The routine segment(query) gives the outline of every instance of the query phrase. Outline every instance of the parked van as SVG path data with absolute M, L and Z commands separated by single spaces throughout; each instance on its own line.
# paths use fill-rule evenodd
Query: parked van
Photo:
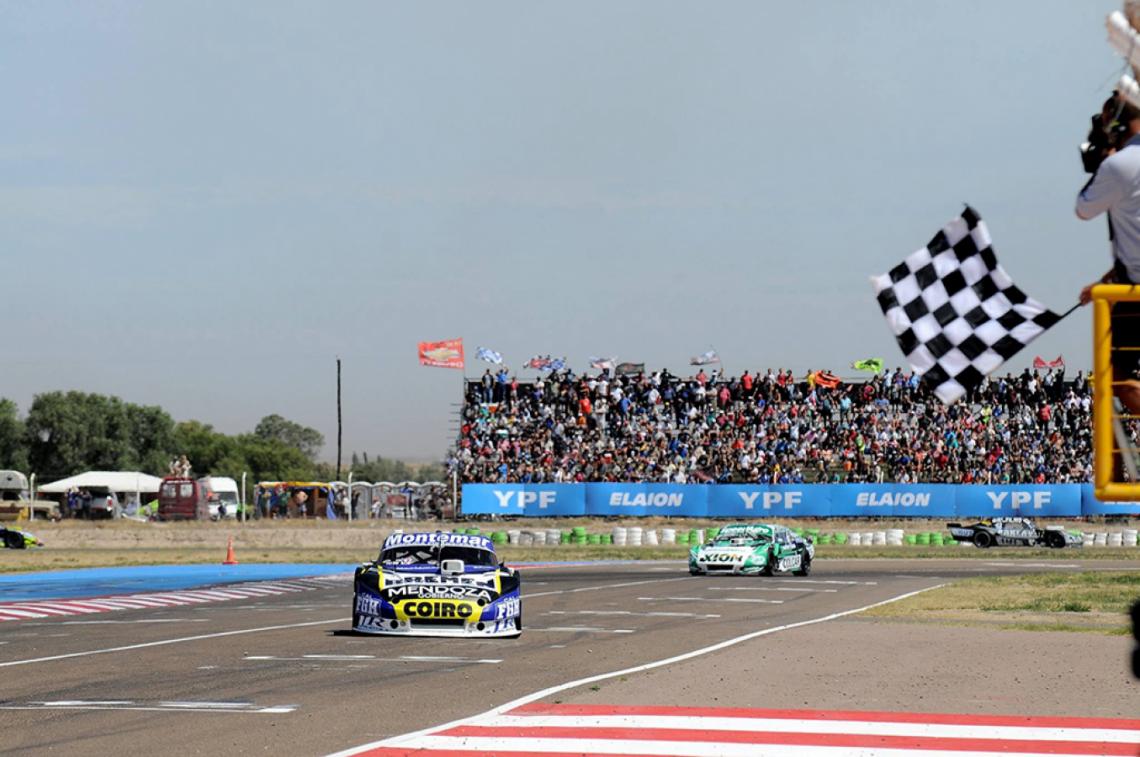
M 196 480 L 191 478 L 175 477 L 165 477 L 160 485 L 158 497 L 158 519 L 163 521 L 178 520 L 206 520 L 209 516 L 208 501 L 209 489 L 205 479 Z
M 241 507 L 238 484 L 233 478 L 212 476 L 202 479 L 208 489 L 208 499 L 209 517 L 217 520 L 220 506 L 224 506 L 225 518 L 236 518 Z
M 30 497 L 28 478 L 23 473 L 12 470 L 0 470 L 0 521 L 8 521 L 15 520 L 23 514 L 30 514 L 34 513 L 33 517 L 57 520 L 61 517 L 59 504 L 53 501 L 37 499 L 33 501 Z

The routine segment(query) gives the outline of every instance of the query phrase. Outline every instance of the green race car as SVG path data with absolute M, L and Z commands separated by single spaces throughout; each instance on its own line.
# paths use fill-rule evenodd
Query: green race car
M 722 528 L 714 539 L 702 545 L 692 547 L 689 556 L 689 570 L 692 575 L 722 574 L 755 575 L 794 574 L 800 576 L 809 576 L 814 555 L 814 545 L 810 538 L 801 538 L 784 526 L 757 523 L 753 524 L 732 524 Z

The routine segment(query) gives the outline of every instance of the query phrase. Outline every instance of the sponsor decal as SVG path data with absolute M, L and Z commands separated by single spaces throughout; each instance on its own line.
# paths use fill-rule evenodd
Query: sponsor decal
M 477 586 L 467 585 L 420 583 L 409 583 L 391 587 L 386 589 L 388 601 L 394 601 L 412 598 L 433 599 L 465 599 L 480 600 L 484 603 L 490 602 L 493 596 L 492 592 Z
M 635 493 L 623 492 L 615 492 L 610 495 L 609 505 L 613 507 L 683 507 L 683 494 L 678 492 L 674 493 L 656 492 L 651 493 L 639 492 Z
M 402 546 L 459 546 L 477 548 L 493 551 L 493 545 L 490 539 L 484 536 L 461 534 L 441 533 L 400 533 L 391 535 L 384 541 L 384 549 Z
M 380 615 L 380 602 L 378 598 L 371 596 L 358 594 L 356 598 L 356 613 L 363 615 Z
M 456 618 L 465 619 L 470 617 L 474 612 L 470 603 L 442 601 L 410 600 L 399 605 L 400 610 L 409 618 Z
M 519 597 L 510 597 L 502 600 L 495 605 L 495 617 L 496 621 L 513 618 L 519 616 L 521 605 Z
M 1042 509 L 1043 505 L 1051 504 L 1052 494 L 1049 490 L 1023 491 L 986 492 L 995 510 L 1002 510 L 1005 499 L 1009 497 L 1009 506 L 1016 511 L 1032 503 L 1032 509 Z
M 930 492 L 906 492 L 859 492 L 856 497 L 856 507 L 929 507 L 931 496 Z
M 803 491 L 760 491 L 755 492 L 737 492 L 747 510 L 753 510 L 756 502 L 759 498 L 761 506 L 764 510 L 770 510 L 774 507 L 781 506 L 786 510 L 791 510 L 794 506 L 802 503 Z
M 557 492 L 552 490 L 536 491 L 511 491 L 493 490 L 492 492 L 501 508 L 512 508 L 512 498 L 514 502 L 513 507 L 522 510 L 528 505 L 536 503 L 541 510 L 556 504 Z
M 357 619 L 357 627 L 370 628 L 375 628 L 379 629 L 384 627 L 382 619 L 369 615 L 360 615 Z
M 711 563 L 729 563 L 736 562 L 739 558 L 743 557 L 743 553 L 735 553 L 719 552 L 717 553 L 706 553 L 704 556 L 704 561 Z

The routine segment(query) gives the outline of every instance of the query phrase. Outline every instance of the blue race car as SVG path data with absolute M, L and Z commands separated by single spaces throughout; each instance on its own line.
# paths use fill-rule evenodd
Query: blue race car
M 354 581 L 353 630 L 370 634 L 451 637 L 518 637 L 522 630 L 520 574 L 497 560 L 491 540 L 482 536 L 435 532 L 431 533 L 394 533 L 386 539 L 378 559 L 357 567 Z

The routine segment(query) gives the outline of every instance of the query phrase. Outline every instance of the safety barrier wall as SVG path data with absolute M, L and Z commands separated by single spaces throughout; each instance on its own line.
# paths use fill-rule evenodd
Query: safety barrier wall
M 1140 503 L 1106 503 L 1095 500 L 1092 484 L 1026 485 L 881 484 L 877 485 L 848 484 L 748 485 L 582 483 L 578 484 L 464 484 L 461 513 L 525 516 L 658 516 L 733 518 L 796 517 L 903 517 L 958 518 L 1006 516 L 1078 517 L 1088 515 L 1140 515 Z

